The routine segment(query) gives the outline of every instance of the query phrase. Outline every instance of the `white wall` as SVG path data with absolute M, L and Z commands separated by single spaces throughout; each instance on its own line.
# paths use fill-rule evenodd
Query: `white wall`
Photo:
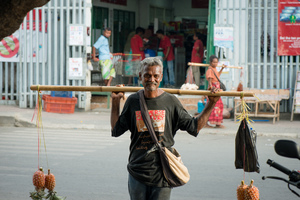
M 149 25 L 151 23 L 153 24 L 154 22 L 150 22 L 150 18 L 149 20 L 150 14 L 150 6 L 158 7 L 162 8 L 173 9 L 173 1 L 171 0 L 140 0 L 140 6 L 139 4 L 140 12 L 140 23 L 136 25 L 138 25 L 144 28 L 147 28 Z
M 148 28 L 149 23 L 150 11 L 150 0 L 142 0 L 141 2 L 140 0 L 139 7 L 140 13 L 139 18 L 139 20 L 140 18 L 139 23 L 135 24 L 138 26 L 140 26 L 144 28 Z
M 128 0 L 127 2 L 127 6 L 120 5 L 109 3 L 102 2 L 99 0 L 92 0 L 92 2 L 93 6 L 104 7 L 109 9 L 109 26 L 112 27 L 113 27 L 113 18 L 112 20 L 113 14 L 113 9 L 123 10 L 126 11 L 135 12 L 135 16 L 136 26 L 137 26 L 140 24 L 139 7 L 140 2 L 143 2 L 139 0 Z
M 173 2 L 175 1 L 169 0 L 148 0 L 152 6 L 164 8 L 171 9 L 173 8 Z
M 247 5 L 245 1 L 241 0 L 238 1 L 234 0 L 229 0 L 228 3 L 221 1 L 215 6 L 217 7 L 216 14 L 216 24 L 222 26 L 234 26 L 234 49 L 232 53 L 229 49 L 224 50 L 226 51 L 227 58 L 230 62 L 230 65 L 238 66 L 242 66 L 244 69 L 244 80 L 246 80 L 246 74 L 248 74 L 247 70 L 246 61 L 246 57 L 247 43 L 248 41 L 246 37 L 247 34 L 248 18 L 246 9 Z M 240 79 L 240 70 L 231 69 L 232 73 L 231 72 L 232 77 L 228 77 L 232 80 L 230 81 L 229 87 L 237 87 Z
M 196 19 L 199 21 L 206 21 L 207 23 L 208 17 L 208 9 L 192 8 L 192 0 L 174 0 L 173 3 L 174 13 L 174 17 L 176 21 L 181 21 L 182 18 L 195 19 Z
M 149 18 L 150 12 L 150 6 L 158 7 L 162 8 L 173 9 L 174 19 L 175 20 L 181 21 L 182 18 L 197 19 L 198 21 L 202 21 L 207 22 L 208 14 L 208 9 L 204 9 L 192 8 L 192 0 L 135 0 L 127 0 L 127 6 L 118 5 L 109 3 L 104 3 L 99 0 L 92 0 L 93 6 L 97 6 L 109 8 L 111 14 L 113 9 L 117 9 L 135 12 L 136 14 L 136 26 L 140 26 L 146 28 L 152 23 Z M 109 19 L 109 26 L 113 25 L 112 19 Z

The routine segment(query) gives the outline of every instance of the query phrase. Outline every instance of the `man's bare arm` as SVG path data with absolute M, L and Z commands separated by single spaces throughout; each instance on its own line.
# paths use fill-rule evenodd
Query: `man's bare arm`
M 120 108 L 120 99 L 124 97 L 124 93 L 112 93 L 111 98 L 112 96 L 112 100 L 111 117 L 111 126 L 112 130 L 114 129 L 115 125 L 119 118 Z

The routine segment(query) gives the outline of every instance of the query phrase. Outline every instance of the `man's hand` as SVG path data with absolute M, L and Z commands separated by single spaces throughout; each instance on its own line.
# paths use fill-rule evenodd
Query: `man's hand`
M 220 98 L 220 96 L 210 96 L 208 97 L 210 102 L 216 103 Z M 208 89 L 210 90 L 212 94 L 218 93 L 219 92 L 223 90 L 220 90 L 220 89 L 213 86 L 210 88 Z
M 94 57 L 93 60 L 95 62 L 99 62 L 99 59 L 96 57 Z
M 121 98 L 125 99 L 125 97 L 124 92 L 112 92 L 111 96 L 113 100 L 114 99 L 121 99 Z
M 121 97 L 124 101 L 125 99 L 125 93 L 123 92 L 114 92 L 112 91 L 111 95 L 112 99 L 119 99 L 120 101 Z M 125 85 L 123 84 L 119 85 L 116 85 L 116 87 L 122 87 Z

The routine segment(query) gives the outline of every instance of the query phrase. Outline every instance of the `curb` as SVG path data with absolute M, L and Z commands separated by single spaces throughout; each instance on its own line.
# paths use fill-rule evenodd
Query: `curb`
M 9 116 L 0 116 L 0 126 L 14 126 L 15 124 L 15 117 Z
M 49 122 L 47 123 L 43 123 L 43 128 L 56 129 L 65 129 L 73 130 L 71 129 L 90 130 L 94 130 L 102 132 L 106 132 L 110 133 L 111 132 L 111 128 L 109 123 L 91 124 L 85 124 L 70 122 L 72 123 L 54 123 Z M 33 124 L 32 122 L 25 119 L 22 119 L 22 117 L 16 116 L 10 116 L 6 115 L 8 116 L 0 116 L 0 126 L 7 127 L 18 127 L 35 128 L 37 127 L 35 121 Z M 205 128 L 201 130 L 199 134 L 220 135 L 227 136 L 231 135 L 232 136 L 236 135 L 237 131 L 237 129 L 239 125 L 237 124 L 234 128 L 232 125 L 225 129 L 221 129 L 215 130 Z M 261 132 L 258 132 L 258 137 L 273 137 L 296 138 L 300 138 L 300 133 L 296 132 L 284 132 L 286 131 L 278 132 L 266 132 L 260 128 Z

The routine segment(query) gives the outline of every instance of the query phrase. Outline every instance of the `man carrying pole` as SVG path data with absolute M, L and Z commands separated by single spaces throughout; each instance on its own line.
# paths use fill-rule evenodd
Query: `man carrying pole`
M 112 137 L 119 137 L 128 130 L 131 132 L 131 139 L 129 161 L 127 167 L 129 174 L 128 182 L 129 192 L 131 200 L 170 200 L 171 188 L 164 176 L 158 152 L 147 128 L 141 116 L 141 112 L 138 92 L 131 95 L 127 99 L 121 114 L 119 115 L 120 99 L 125 97 L 123 92 L 112 92 L 112 98 L 111 121 Z M 214 106 L 220 97 L 216 96 L 209 96 L 209 102 L 201 113 L 195 117 L 190 116 L 175 96 L 166 92 L 159 88 L 163 75 L 163 65 L 159 58 L 153 57 L 145 58 L 141 63 L 141 69 L 139 73 L 139 78 L 143 85 L 143 93 L 155 132 L 161 145 L 170 149 L 174 144 L 174 137 L 178 129 L 185 130 L 193 136 L 197 136 L 199 132 L 205 125 Z M 211 94 L 219 92 L 219 88 L 211 87 Z

